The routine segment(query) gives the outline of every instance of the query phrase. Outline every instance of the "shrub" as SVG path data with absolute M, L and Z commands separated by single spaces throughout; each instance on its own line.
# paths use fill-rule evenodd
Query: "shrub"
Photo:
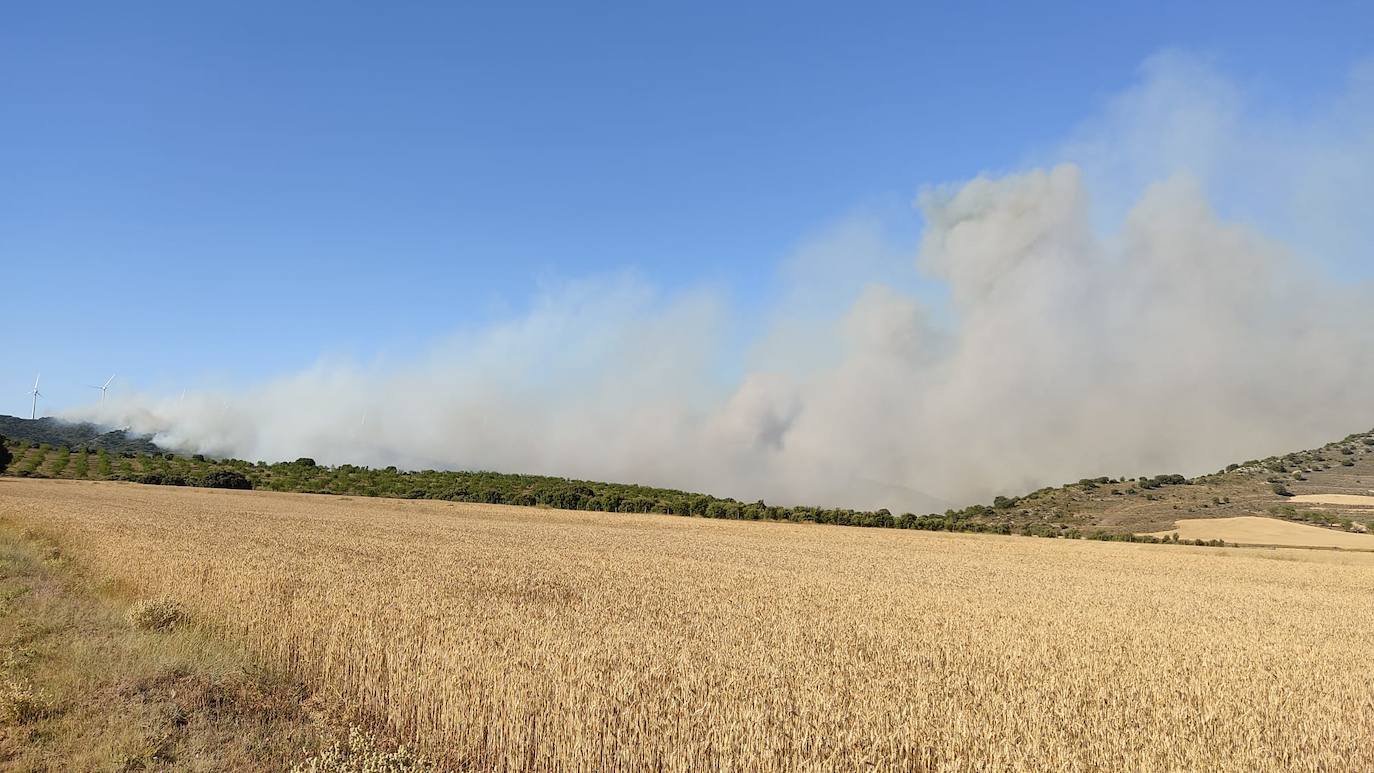
M 1285 497 L 1290 497 L 1295 495 L 1282 483 L 1275 482 L 1271 487 L 1274 494 Z
M 5 438 L 0 435 L 0 473 L 4 472 L 13 460 L 13 456 L 5 444 Z
M 214 470 L 203 476 L 200 480 L 200 485 L 212 488 L 247 490 L 252 489 L 252 481 L 241 473 L 231 470 Z
M 182 476 L 170 473 L 149 472 L 135 476 L 131 479 L 135 482 L 148 485 L 160 485 L 183 486 L 188 484 L 187 480 Z
M 403 745 L 390 752 L 382 750 L 378 741 L 355 726 L 351 729 L 346 743 L 335 742 L 330 746 L 322 748 L 318 754 L 291 768 L 291 773 L 417 773 L 438 769 L 425 758 L 417 755 Z
M 306 467 L 315 467 L 316 463 L 313 458 L 301 457 L 296 460 L 293 464 Z
M 189 617 L 180 604 L 170 599 L 142 599 L 135 602 L 128 611 L 128 619 L 132 626 L 140 630 L 161 631 L 169 630 L 188 621 Z

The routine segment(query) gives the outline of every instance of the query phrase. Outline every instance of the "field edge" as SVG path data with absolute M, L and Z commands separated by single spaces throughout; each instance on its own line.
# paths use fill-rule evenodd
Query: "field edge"
M 363 729 L 357 719 L 287 676 L 265 669 L 231 641 L 188 622 L 158 631 L 138 628 L 129 612 L 138 600 L 122 583 L 93 576 L 67 556 L 60 543 L 40 529 L 26 527 L 8 515 L 0 515 L 0 768 L 19 770 L 89 769 L 134 770 L 265 769 L 313 770 L 312 762 L 376 756 L 394 745 Z

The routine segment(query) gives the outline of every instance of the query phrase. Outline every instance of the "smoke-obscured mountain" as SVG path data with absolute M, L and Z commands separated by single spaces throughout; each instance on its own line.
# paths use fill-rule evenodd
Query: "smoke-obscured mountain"
M 0 434 L 10 439 L 70 448 L 84 447 L 116 452 L 158 453 L 164 451 L 146 435 L 134 435 L 123 429 L 112 430 L 88 422 L 69 422 L 49 417 L 33 420 L 0 414 Z

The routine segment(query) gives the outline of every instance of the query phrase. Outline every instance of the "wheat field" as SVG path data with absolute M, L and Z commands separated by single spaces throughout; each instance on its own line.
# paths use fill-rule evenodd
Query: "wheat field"
M 313 689 L 340 697 L 458 770 L 1374 770 L 1374 555 L 1318 551 L 1215 549 L 568 512 L 507 507 L 79 482 L 0 479 L 0 516 L 13 526 L 46 530 L 92 573 L 125 584 L 141 597 L 176 599 L 203 625 L 240 640 L 269 665 L 296 673 Z
M 1164 532 L 1157 532 L 1152 535 L 1162 537 L 1175 533 L 1185 540 L 1208 540 L 1219 539 L 1231 544 L 1298 547 L 1337 548 L 1349 550 L 1374 551 L 1374 534 L 1350 532 L 1298 523 L 1278 518 L 1255 516 L 1241 516 L 1226 518 L 1182 519 L 1176 521 L 1173 528 Z

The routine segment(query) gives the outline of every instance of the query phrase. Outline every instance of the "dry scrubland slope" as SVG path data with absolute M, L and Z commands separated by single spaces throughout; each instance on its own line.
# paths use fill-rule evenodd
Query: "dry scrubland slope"
M 1374 673 L 1363 664 L 1374 641 L 1374 555 L 1318 552 L 1227 550 L 544 511 L 509 507 L 137 486 L 128 484 L 0 479 L 0 512 L 17 525 L 37 525 L 56 533 L 76 559 L 149 595 L 168 595 L 186 603 L 201 622 L 241 639 L 268 662 L 296 671 L 317 689 L 338 692 L 455 764 L 492 769 L 855 769 L 1372 769 L 1374 761 Z

